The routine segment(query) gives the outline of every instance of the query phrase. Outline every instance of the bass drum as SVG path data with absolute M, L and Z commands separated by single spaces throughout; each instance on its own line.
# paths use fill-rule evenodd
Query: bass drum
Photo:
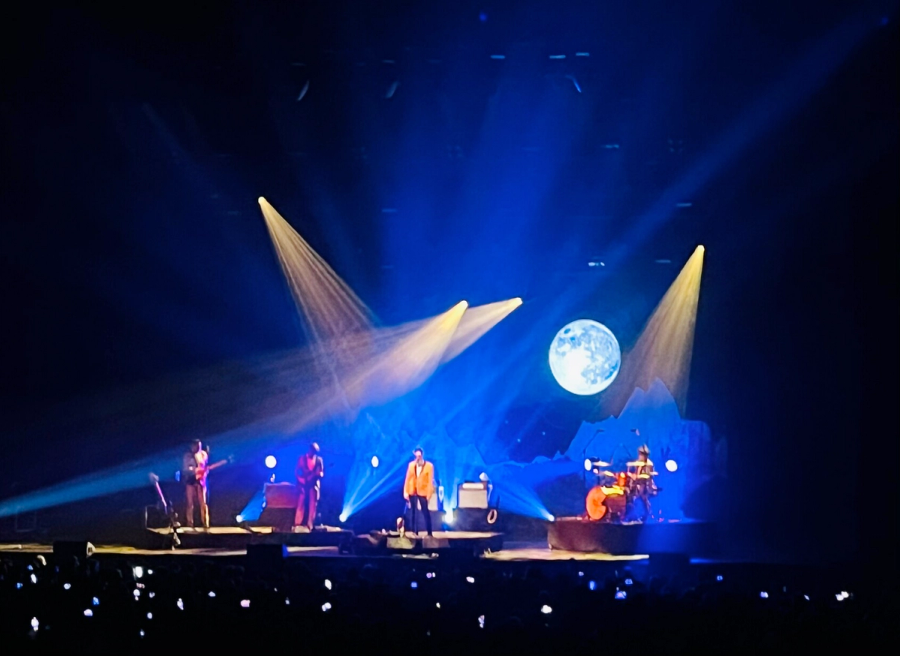
M 610 515 L 616 515 L 621 516 L 625 513 L 626 507 L 626 497 L 623 489 L 616 487 L 596 486 L 588 492 L 586 499 L 586 509 L 589 519 L 597 521 L 606 518 Z

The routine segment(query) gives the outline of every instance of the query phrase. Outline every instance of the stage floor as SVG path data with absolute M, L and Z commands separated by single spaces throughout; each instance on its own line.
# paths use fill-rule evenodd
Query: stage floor
M 483 558 L 490 561 L 507 562 L 546 561 L 640 561 L 648 559 L 646 555 L 613 556 L 609 554 L 569 552 L 549 549 L 546 542 L 505 542 L 502 551 L 484 554 Z M 191 556 L 216 557 L 237 557 L 246 555 L 246 549 L 208 548 L 181 548 L 174 550 L 158 550 L 140 549 L 119 545 L 95 545 L 94 556 L 107 555 L 153 557 Z M 304 547 L 288 546 L 289 557 L 338 558 L 346 559 L 361 558 L 371 558 L 371 555 L 341 554 L 337 547 Z M 0 544 L 0 554 L 52 554 L 52 544 L 28 543 Z M 403 555 L 404 558 L 428 559 L 432 556 L 421 554 Z M 479 537 L 480 534 L 470 534 L 469 537 Z M 436 532 L 435 537 L 441 536 L 441 532 Z

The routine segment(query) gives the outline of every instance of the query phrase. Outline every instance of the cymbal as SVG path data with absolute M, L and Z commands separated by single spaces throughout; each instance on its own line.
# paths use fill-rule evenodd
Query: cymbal
M 593 466 L 598 467 L 606 467 L 610 466 L 611 463 L 600 460 L 595 460 L 597 461 L 592 461 Z
M 627 468 L 628 467 L 638 467 L 649 466 L 650 464 L 649 462 L 643 461 L 631 461 L 626 463 Z

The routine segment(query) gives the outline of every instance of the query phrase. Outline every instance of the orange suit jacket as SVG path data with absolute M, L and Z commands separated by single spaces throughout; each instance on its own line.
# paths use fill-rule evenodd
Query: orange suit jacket
M 415 495 L 430 499 L 434 492 L 434 471 L 432 463 L 425 461 L 421 474 L 417 478 L 416 471 L 416 464 L 413 460 L 408 466 L 404 487 L 404 496 L 408 498 Z

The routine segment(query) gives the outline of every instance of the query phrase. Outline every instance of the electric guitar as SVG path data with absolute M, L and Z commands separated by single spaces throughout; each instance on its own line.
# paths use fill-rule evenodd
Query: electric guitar
M 224 465 L 232 463 L 234 459 L 233 455 L 229 457 L 212 464 L 207 464 L 202 466 L 198 466 L 195 471 L 195 479 L 197 484 L 205 484 L 209 472 L 218 468 Z

